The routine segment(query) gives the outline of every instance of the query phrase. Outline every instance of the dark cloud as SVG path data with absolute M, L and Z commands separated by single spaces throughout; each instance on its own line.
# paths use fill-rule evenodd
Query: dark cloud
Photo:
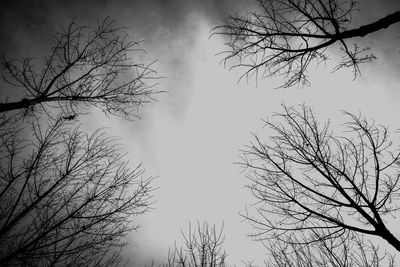
M 192 12 L 200 12 L 205 14 L 210 20 L 217 21 L 221 19 L 235 9 L 235 7 L 247 1 L 229 0 L 209 0 L 205 1 L 185 0 L 136 0 L 132 1 L 126 0 L 119 0 L 115 1 L 109 0 L 94 1 L 96 0 L 84 1 L 75 0 L 67 1 L 51 1 L 39 0 L 37 1 L 8 1 L 3 4 L 0 12 L 1 22 L 0 30 L 1 42 L 1 49 L 10 53 L 15 53 L 19 47 L 23 47 L 26 40 L 36 43 L 40 43 L 44 36 L 48 35 L 60 26 L 64 25 L 74 18 L 85 23 L 92 23 L 95 19 L 110 16 L 113 18 L 145 36 L 153 34 L 160 25 L 172 29 L 179 30 L 186 21 L 188 15 Z
M 185 45 L 190 45 L 190 40 L 196 32 L 196 22 L 191 20 L 192 13 L 197 13 L 209 20 L 211 26 L 220 24 L 223 18 L 230 14 L 244 11 L 246 7 L 255 2 L 247 0 L 126 0 L 90 0 L 84 1 L 76 0 L 64 1 L 58 0 L 48 1 L 44 0 L 26 1 L 7 1 L 3 3 L 0 12 L 0 51 L 15 56 L 28 56 L 35 57 L 48 51 L 52 35 L 58 30 L 60 26 L 66 25 L 75 17 L 79 23 L 93 25 L 97 19 L 109 16 L 117 21 L 119 25 L 129 27 L 135 38 L 144 39 L 147 50 L 151 53 L 163 46 L 173 50 L 177 39 L 183 40 Z M 386 0 L 380 1 L 370 0 L 368 1 L 360 1 L 360 12 L 355 17 L 357 21 L 368 22 L 399 8 L 400 0 Z M 179 47 L 180 56 L 172 59 L 173 64 L 181 65 L 185 69 L 181 61 L 186 58 L 182 56 L 189 47 L 183 50 Z M 154 52 L 154 58 L 162 58 L 165 54 L 165 48 Z M 369 13 L 368 10 L 375 10 Z

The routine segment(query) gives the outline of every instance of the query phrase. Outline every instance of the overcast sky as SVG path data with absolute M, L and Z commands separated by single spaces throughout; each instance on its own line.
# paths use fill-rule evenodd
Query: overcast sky
M 245 238 L 252 229 L 238 214 L 254 201 L 244 186 L 246 182 L 240 168 L 233 163 L 240 160 L 239 150 L 251 141 L 250 132 L 263 133 L 263 125 L 260 119 L 281 111 L 280 104 L 295 105 L 304 103 L 313 107 L 320 120 L 330 119 L 337 125 L 345 121 L 340 110 L 359 112 L 381 124 L 388 125 L 394 130 L 400 128 L 400 96 L 398 72 L 400 68 L 400 27 L 392 27 L 383 32 L 376 33 L 360 41 L 370 47 L 379 59 L 361 68 L 362 76 L 354 81 L 350 70 L 346 70 L 331 73 L 329 67 L 311 70 L 311 87 L 304 88 L 274 89 L 280 83 L 279 79 L 266 79 L 261 81 L 237 82 L 242 70 L 230 71 L 220 63 L 222 58 L 215 55 L 225 49 L 221 37 L 210 38 L 210 30 L 219 24 L 225 16 L 251 8 L 253 1 L 239 0 L 187 0 L 77 1 L 11 1 L 7 4 L 2 3 L 0 29 L 1 51 L 11 57 L 27 56 L 39 59 L 50 50 L 52 34 L 75 18 L 79 24 L 95 25 L 96 19 L 108 16 L 116 20 L 117 25 L 128 27 L 128 32 L 133 40 L 144 40 L 143 46 L 147 51 L 146 56 L 140 55 L 139 59 L 145 62 L 157 61 L 154 67 L 162 78 L 156 88 L 168 92 L 157 97 L 158 101 L 147 106 L 141 113 L 141 119 L 131 123 L 117 118 L 106 119 L 99 113 L 94 112 L 80 121 L 90 130 L 106 125 L 110 134 L 119 136 L 133 163 L 143 162 L 149 176 L 157 176 L 154 209 L 149 213 L 135 220 L 142 225 L 140 231 L 129 236 L 130 245 L 126 252 L 133 266 L 140 266 L 151 261 L 165 258 L 169 248 L 176 239 L 179 245 L 181 228 L 185 231 L 190 221 L 203 220 L 220 225 L 224 221 L 226 240 L 225 245 L 229 263 L 241 265 L 241 260 L 261 263 L 264 256 L 262 245 Z M 400 8 L 400 1 L 371 0 L 363 1 L 354 23 L 371 22 Z M 10 98 L 18 98 L 18 92 L 6 92 Z

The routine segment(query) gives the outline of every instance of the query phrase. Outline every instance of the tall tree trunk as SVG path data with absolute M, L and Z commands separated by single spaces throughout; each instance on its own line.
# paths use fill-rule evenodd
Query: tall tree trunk
M 31 99 L 23 98 L 21 101 L 5 103 L 0 103 L 0 113 L 14 110 L 21 109 L 29 108 L 29 107 L 39 103 L 40 101 L 36 98 Z

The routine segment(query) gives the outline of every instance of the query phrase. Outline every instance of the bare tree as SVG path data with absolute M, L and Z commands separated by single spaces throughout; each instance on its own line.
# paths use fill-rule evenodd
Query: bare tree
M 32 122 L 31 138 L 22 138 L 22 130 L 18 127 L 0 127 L 0 146 L 0 266 L 113 266 L 120 262 L 119 251 L 124 244 L 123 237 L 138 226 L 131 225 L 132 216 L 144 213 L 150 205 L 151 178 L 143 178 L 143 169 L 140 164 L 132 170 L 128 161 L 123 160 L 123 155 L 113 139 L 105 136 L 100 130 L 87 135 L 78 128 L 71 128 L 69 120 L 59 119 L 45 127 L 37 122 Z
M 229 37 L 226 44 L 230 47 L 225 58 L 225 62 L 233 58 L 238 58 L 240 62 L 232 67 L 245 67 L 246 71 L 242 77 L 260 76 L 264 77 L 283 76 L 283 87 L 288 87 L 294 85 L 308 85 L 307 69 L 311 63 L 320 63 L 328 60 L 327 48 L 336 44 L 343 53 L 340 61 L 334 70 L 346 67 L 352 68 L 355 77 L 360 74 L 359 63 L 368 62 L 375 58 L 373 54 L 368 54 L 368 48 L 361 48 L 356 44 L 349 44 L 348 40 L 358 37 L 363 37 L 374 32 L 384 29 L 400 21 L 400 11 L 395 12 L 369 24 L 364 25 L 357 28 L 350 28 L 353 14 L 357 11 L 357 1 L 349 0 L 258 0 L 259 10 L 252 12 L 248 12 L 244 15 L 238 15 L 226 17 L 224 25 L 215 28 L 213 33 Z
M 283 242 L 289 237 L 309 243 L 339 238 L 349 232 L 380 237 L 387 241 L 395 250 L 400 251 L 400 241 L 397 233 L 390 230 L 387 219 L 394 219 L 399 207 L 400 189 L 399 178 L 400 180 L 399 149 L 394 147 L 387 128 L 379 126 L 360 117 L 345 112 L 349 120 L 345 125 L 348 131 L 341 136 L 335 135 L 330 129 L 329 122 L 320 125 L 309 107 L 303 106 L 298 110 L 284 106 L 284 112 L 273 115 L 278 121 L 266 120 L 265 124 L 273 132 L 268 141 L 263 141 L 255 134 L 255 141 L 243 153 L 243 166 L 248 169 L 247 176 L 250 181 L 249 188 L 257 201 L 255 205 L 258 215 L 252 216 L 246 213 L 246 218 L 252 222 L 256 230 L 254 237 L 261 240 L 272 238 Z M 319 235 L 314 234 L 319 230 Z
M 322 267 L 377 267 L 381 266 L 394 267 L 394 257 L 388 254 L 380 255 L 378 247 L 371 242 L 367 242 L 359 237 L 355 234 L 349 233 L 349 235 L 343 235 L 336 239 L 321 239 L 314 243 L 304 242 L 295 238 L 289 238 L 284 242 L 280 242 L 276 240 L 269 240 L 266 245 L 271 257 L 265 262 L 267 267 L 307 267 L 311 266 Z M 317 231 L 315 234 L 318 235 Z
M 226 254 L 222 247 L 224 240 L 224 236 L 222 235 L 223 227 L 219 230 L 216 229 L 215 225 L 211 226 L 205 222 L 201 225 L 198 221 L 197 228 L 192 230 L 191 224 L 189 224 L 189 229 L 187 235 L 182 232 L 185 241 L 185 245 L 183 247 L 179 248 L 175 245 L 174 249 L 169 252 L 167 262 L 162 264 L 163 267 L 226 267 Z
M 131 222 L 132 216 L 144 213 L 149 209 L 152 188 L 150 184 L 152 178 L 144 178 L 141 164 L 132 170 L 120 150 L 115 139 L 107 137 L 99 130 L 91 134 L 86 134 L 72 124 L 76 116 L 87 111 L 92 106 L 100 107 L 105 113 L 132 119 L 141 105 L 151 99 L 154 92 L 147 80 L 155 78 L 149 66 L 132 62 L 130 55 L 139 51 L 138 42 L 130 42 L 123 28 L 114 27 L 110 18 L 98 22 L 96 29 L 77 25 L 73 20 L 67 28 L 56 34 L 50 56 L 44 58 L 43 66 L 38 72 L 30 57 L 20 61 L 3 58 L 3 77 L 6 84 L 21 90 L 25 97 L 21 101 L 0 103 L 0 265 L 13 266 L 112 266 L 122 264 L 121 249 L 125 245 L 124 238 L 128 232 L 138 227 Z M 35 116 L 42 111 L 50 115 L 47 124 Z M 32 118 L 28 120 L 20 120 L 20 114 Z
M 155 92 L 147 80 L 155 78 L 150 66 L 132 62 L 131 57 L 133 53 L 140 51 L 139 42 L 130 42 L 123 28 L 113 27 L 113 21 L 107 18 L 102 21 L 98 21 L 97 27 L 93 28 L 77 25 L 73 20 L 68 27 L 55 35 L 54 42 L 50 55 L 43 59 L 43 66 L 39 71 L 35 68 L 31 58 L 25 58 L 21 60 L 10 60 L 3 56 L 3 78 L 6 83 L 16 89 L 21 88 L 24 98 L 15 102 L 6 102 L 0 103 L 0 112 L 15 110 L 24 110 L 25 114 L 38 106 L 47 112 L 50 107 L 56 107 L 61 109 L 67 114 L 81 113 L 91 106 L 98 106 L 107 114 L 118 115 L 130 119 L 136 116 L 138 108 L 144 103 L 150 100 Z

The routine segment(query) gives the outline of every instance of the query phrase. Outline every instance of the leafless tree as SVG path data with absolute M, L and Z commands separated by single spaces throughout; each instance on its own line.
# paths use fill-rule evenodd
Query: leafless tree
M 197 228 L 192 230 L 191 223 L 189 226 L 188 234 L 182 233 L 186 244 L 183 247 L 179 248 L 175 245 L 174 249 L 169 252 L 167 262 L 162 264 L 163 267 L 226 267 L 226 254 L 222 247 L 224 240 L 224 236 L 222 235 L 223 227 L 219 230 L 216 229 L 215 225 L 211 226 L 205 222 L 201 225 L 198 221 Z
M 272 238 L 277 241 L 284 241 L 289 237 L 309 243 L 339 238 L 348 232 L 380 237 L 387 241 L 395 250 L 400 251 L 400 242 L 398 234 L 389 229 L 388 219 L 394 220 L 399 209 L 400 185 L 399 149 L 393 145 L 387 127 L 379 126 L 361 117 L 346 113 L 349 120 L 345 125 L 348 131 L 336 136 L 331 130 L 328 122 L 320 125 L 309 107 L 303 106 L 299 109 L 284 106 L 284 112 L 272 116 L 278 120 L 266 120 L 265 123 L 272 133 L 267 142 L 254 135 L 255 140 L 243 153 L 243 162 L 239 163 L 247 169 L 247 176 L 250 181 L 249 188 L 257 201 L 255 205 L 258 215 L 245 214 L 246 218 L 253 224 L 256 230 L 254 237 L 261 240 Z M 314 234 L 319 231 L 319 235 Z
M 130 41 L 124 29 L 115 27 L 112 20 L 107 18 L 102 21 L 98 21 L 97 27 L 93 28 L 77 25 L 73 20 L 68 27 L 55 35 L 53 47 L 49 56 L 43 58 L 43 66 L 38 70 L 34 65 L 31 58 L 24 58 L 20 60 L 10 60 L 3 56 L 3 78 L 5 83 L 16 89 L 21 88 L 25 98 L 15 102 L 7 102 L 0 103 L 0 112 L 15 110 L 24 110 L 26 115 L 35 108 L 39 107 L 43 110 L 48 111 L 50 106 L 62 109 L 68 115 L 82 112 L 93 105 L 100 108 L 107 114 L 118 115 L 130 119 L 136 116 L 138 108 L 144 103 L 150 100 L 155 92 L 147 81 L 154 78 L 154 72 L 149 65 L 134 63 L 130 57 L 136 52 L 142 51 L 139 47 L 139 42 Z
M 100 130 L 87 135 L 78 128 L 73 128 L 69 121 L 61 118 L 54 121 L 48 126 L 39 125 L 37 121 L 31 123 L 31 137 L 22 137 L 23 128 L 17 127 L 0 127 L 0 266 L 113 266 L 120 262 L 119 252 L 124 244 L 123 238 L 128 232 L 137 227 L 131 224 L 132 216 L 144 213 L 148 208 L 151 200 L 150 195 L 152 189 L 150 185 L 151 178 L 143 178 L 143 168 L 139 165 L 131 170 L 129 161 L 125 161 L 113 138 L 106 137 Z
M 359 237 L 355 234 L 349 233 L 349 236 L 341 236 L 337 239 L 321 239 L 317 242 L 313 243 L 304 242 L 294 238 L 288 238 L 285 243 L 274 240 L 267 242 L 266 247 L 269 251 L 270 257 L 266 262 L 265 266 L 270 267 L 308 267 L 310 266 L 321 267 L 377 267 L 381 266 L 394 267 L 395 262 L 393 256 L 387 254 L 381 255 L 379 252 L 378 247 L 371 242 L 367 242 Z
M 357 28 L 350 28 L 353 14 L 357 11 L 357 1 L 349 0 L 258 0 L 259 10 L 241 15 L 230 16 L 225 19 L 224 25 L 215 28 L 213 33 L 228 37 L 227 44 L 229 49 L 226 53 L 225 62 L 233 58 L 238 58 L 240 62 L 232 67 L 245 67 L 246 71 L 242 77 L 260 76 L 264 77 L 283 76 L 283 87 L 288 87 L 294 85 L 308 85 L 307 69 L 311 63 L 320 63 L 328 60 L 327 48 L 336 44 L 342 51 L 343 55 L 335 70 L 345 67 L 352 67 L 355 77 L 360 74 L 359 63 L 368 62 L 374 59 L 374 55 L 368 53 L 368 48 L 361 48 L 356 44 L 349 44 L 348 41 L 357 37 L 363 37 L 374 32 L 384 29 L 400 21 L 400 11 L 395 12 L 369 24 L 364 25 Z

